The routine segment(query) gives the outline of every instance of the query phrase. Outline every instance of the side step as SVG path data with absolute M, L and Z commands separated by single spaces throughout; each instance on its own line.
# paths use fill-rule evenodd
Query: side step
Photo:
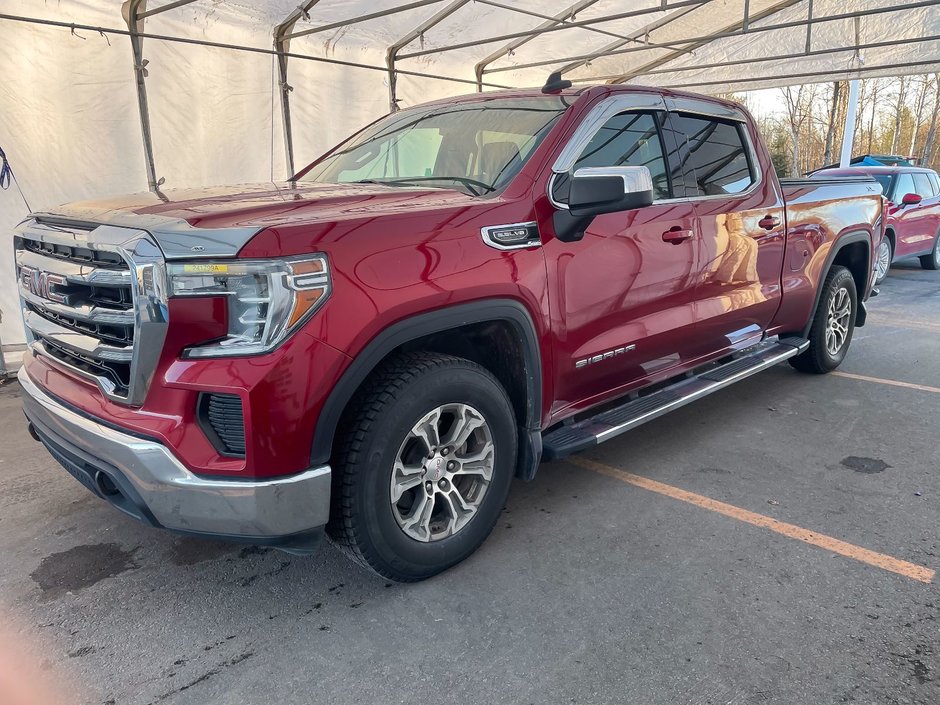
M 543 435 L 543 460 L 553 460 L 584 450 L 616 436 L 779 363 L 804 351 L 809 345 L 809 340 L 790 336 L 784 339 L 765 341 L 750 349 L 732 361 L 709 369 L 695 376 L 684 378 L 672 385 L 645 396 L 634 399 L 582 421 L 562 426 Z

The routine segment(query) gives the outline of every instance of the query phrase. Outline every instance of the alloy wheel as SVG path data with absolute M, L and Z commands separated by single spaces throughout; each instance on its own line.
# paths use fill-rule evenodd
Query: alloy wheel
M 891 262 L 891 246 L 889 241 L 885 239 L 881 243 L 878 250 L 877 268 L 876 275 L 877 281 L 881 281 L 887 274 L 890 268 Z
M 837 357 L 847 340 L 852 312 L 852 301 L 849 291 L 844 287 L 840 287 L 834 293 L 829 302 L 826 332 L 825 338 L 827 351 L 831 357 Z
M 495 446 L 490 428 L 482 414 L 470 405 L 459 403 L 438 406 L 416 422 L 399 448 L 391 475 L 390 494 L 393 515 L 399 526 L 410 538 L 422 542 L 438 541 L 458 533 L 473 519 L 492 480 L 495 462 Z

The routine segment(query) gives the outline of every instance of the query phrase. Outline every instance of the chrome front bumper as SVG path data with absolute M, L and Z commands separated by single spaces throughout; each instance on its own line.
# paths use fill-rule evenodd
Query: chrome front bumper
M 21 368 L 17 376 L 23 391 L 24 411 L 37 437 L 65 468 L 87 488 L 129 515 L 152 525 L 175 531 L 270 544 L 303 547 L 309 538 L 318 535 L 328 519 L 332 468 L 328 465 L 313 468 L 299 474 L 270 480 L 250 481 L 202 478 L 193 474 L 162 444 L 121 432 L 70 409 L 39 388 Z

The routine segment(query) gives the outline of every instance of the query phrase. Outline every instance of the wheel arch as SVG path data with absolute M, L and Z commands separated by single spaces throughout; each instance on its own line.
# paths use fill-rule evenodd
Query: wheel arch
M 461 304 L 431 311 L 397 322 L 380 331 L 357 355 L 331 391 L 317 420 L 311 450 L 312 464 L 328 462 L 333 453 L 335 438 L 342 417 L 359 390 L 379 364 L 391 355 L 401 350 L 424 349 L 466 357 L 482 364 L 493 372 L 506 389 L 517 417 L 519 436 L 519 456 L 516 473 L 525 480 L 533 477 L 541 456 L 542 363 L 538 338 L 532 317 L 522 304 L 512 299 L 492 299 Z M 522 374 L 515 374 L 513 355 L 506 356 L 506 365 L 493 364 L 486 351 L 475 350 L 467 336 L 472 332 L 475 336 L 486 331 L 492 336 L 493 343 L 509 344 L 498 336 L 511 332 Z
M 817 283 L 813 306 L 808 320 L 802 332 L 804 338 L 808 336 L 821 298 L 823 285 L 833 266 L 838 265 L 845 266 L 852 274 L 855 281 L 859 303 L 855 326 L 863 326 L 865 322 L 865 310 L 862 305 L 872 271 L 872 243 L 870 233 L 862 230 L 842 234 L 833 244 L 829 252 Z
M 890 241 L 892 248 L 892 257 L 894 256 L 897 247 L 897 243 L 896 234 L 892 226 L 888 226 L 885 230 L 885 235 L 884 237 Z

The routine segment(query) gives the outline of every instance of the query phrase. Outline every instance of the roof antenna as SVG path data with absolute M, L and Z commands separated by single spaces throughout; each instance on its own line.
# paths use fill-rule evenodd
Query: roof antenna
M 556 71 L 551 73 L 541 91 L 543 94 L 557 93 L 572 86 L 572 82 L 568 80 L 563 80 L 560 71 Z

